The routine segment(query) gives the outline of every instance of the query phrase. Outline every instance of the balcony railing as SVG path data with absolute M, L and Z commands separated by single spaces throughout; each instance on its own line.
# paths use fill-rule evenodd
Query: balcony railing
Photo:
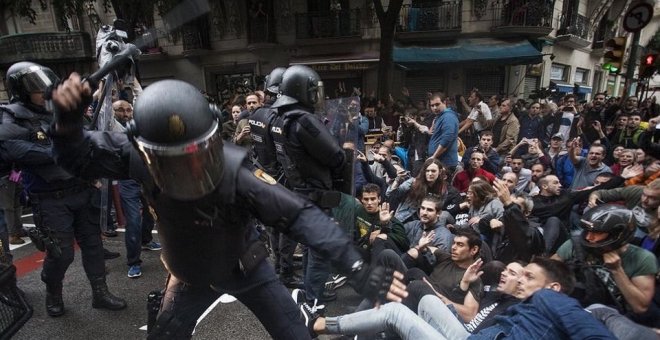
M 211 47 L 209 36 L 210 29 L 207 16 L 204 16 L 182 26 L 182 41 L 184 54 L 191 53 L 201 50 L 209 50 Z
M 301 39 L 329 38 L 340 37 L 352 37 L 361 35 L 360 16 L 360 9 L 344 9 L 346 10 L 324 11 L 320 11 L 296 14 L 296 38 Z
M 533 0 L 529 1 L 519 0 L 497 0 L 492 4 L 493 14 L 493 28 L 512 27 L 539 27 L 552 28 L 552 24 L 553 8 L 552 3 L 542 0 Z
M 587 40 L 589 35 L 589 19 L 582 15 L 576 14 L 578 15 L 565 16 L 562 21 L 562 24 L 560 28 L 557 33 L 557 36 L 566 35 L 573 35 L 585 40 Z
M 434 1 L 426 2 L 414 5 L 403 5 L 400 14 L 400 21 L 396 31 L 403 32 L 441 31 L 456 30 L 460 31 L 462 26 L 462 15 L 461 17 L 463 3 L 460 1 Z
M 612 29 L 612 25 L 608 24 L 606 25 L 600 24 L 596 32 L 594 32 L 594 37 L 592 47 L 592 49 L 599 49 L 604 48 L 604 43 L 608 40 L 614 37 L 614 32 Z
M 94 58 L 95 54 L 89 34 L 85 32 L 55 32 L 51 33 L 33 33 L 9 35 L 0 38 L 0 64 L 11 64 L 15 62 L 27 60 L 45 61 L 64 60 L 74 60 L 90 58 Z

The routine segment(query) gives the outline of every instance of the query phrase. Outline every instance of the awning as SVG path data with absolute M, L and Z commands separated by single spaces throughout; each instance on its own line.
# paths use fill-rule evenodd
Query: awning
M 505 40 L 485 38 L 479 39 L 459 39 L 455 44 L 444 46 L 422 46 L 394 47 L 393 54 L 393 61 L 407 69 L 424 69 L 430 66 L 461 63 L 478 64 L 516 65 L 537 64 L 542 62 L 542 54 L 527 40 Z
M 587 86 L 577 85 L 578 89 L 578 94 L 585 94 L 592 93 L 592 87 Z
M 344 55 L 336 55 L 316 56 L 303 58 L 291 59 L 289 65 L 311 65 L 334 64 L 357 63 L 375 63 L 379 61 L 379 51 L 369 51 L 364 53 L 359 53 Z

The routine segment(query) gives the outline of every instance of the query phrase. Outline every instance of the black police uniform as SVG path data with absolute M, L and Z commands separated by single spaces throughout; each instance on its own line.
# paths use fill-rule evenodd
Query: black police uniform
M 257 230 L 250 222 L 252 217 L 285 233 L 294 239 L 316 249 L 344 273 L 351 273 L 352 267 L 362 259 L 346 235 L 325 215 L 310 202 L 295 196 L 268 176 L 252 171 L 245 163 L 247 151 L 230 144 L 223 147 L 224 168 L 221 180 L 213 192 L 201 198 L 190 201 L 175 200 L 163 194 L 155 185 L 143 162 L 124 134 L 108 132 L 90 132 L 81 130 L 72 134 L 54 138 L 54 148 L 58 161 L 73 173 L 86 177 L 131 177 L 143 183 L 145 195 L 156 212 L 160 239 L 163 247 L 161 258 L 171 274 L 156 326 L 149 336 L 155 338 L 189 338 L 197 319 L 209 305 L 223 293 L 233 294 L 258 317 L 274 339 L 309 339 L 308 330 L 298 317 L 298 309 L 286 290 L 276 278 L 273 268 L 265 260 L 266 254 L 257 240 Z
M 278 180 L 279 183 L 284 184 L 285 180 L 281 166 L 277 160 L 274 143 L 270 133 L 270 128 L 274 119 L 276 118 L 277 110 L 270 107 L 273 101 L 271 101 L 255 111 L 249 118 L 250 132 L 253 143 L 253 149 L 259 166 L 272 177 Z M 285 285 L 290 288 L 295 288 L 301 286 L 301 282 L 295 277 L 294 268 L 294 260 L 293 256 L 297 243 L 284 235 L 272 227 L 268 227 L 269 237 L 271 248 L 275 256 L 275 268 L 277 273 L 281 275 L 282 280 Z
M 345 159 L 345 152 L 339 146 L 319 119 L 308 111 L 303 105 L 294 104 L 279 108 L 278 115 L 272 124 L 271 131 L 276 149 L 278 161 L 282 164 L 287 180 L 288 185 L 293 191 L 305 196 L 323 209 L 329 209 L 338 205 L 340 200 L 340 193 L 332 190 L 333 178 L 337 177 L 344 165 Z M 331 270 L 330 264 L 325 257 L 314 250 L 307 249 L 304 285 L 307 300 L 312 301 L 323 297 L 326 282 Z
M 40 279 L 47 285 L 47 313 L 52 316 L 58 316 L 64 313 L 62 299 L 62 282 L 66 272 L 74 258 L 74 238 L 81 248 L 83 266 L 94 292 L 93 307 L 98 308 L 121 309 L 126 306 L 125 302 L 109 294 L 105 281 L 105 269 L 99 223 L 100 205 L 100 192 L 88 182 L 74 177 L 54 162 L 51 150 L 51 140 L 47 134 L 53 115 L 38 106 L 15 103 L 3 107 L 2 130 L 0 137 L 0 153 L 4 161 L 17 164 L 23 171 L 24 184 L 30 198 L 34 220 L 40 229 L 52 232 L 61 252 L 59 256 L 57 249 L 47 248 Z

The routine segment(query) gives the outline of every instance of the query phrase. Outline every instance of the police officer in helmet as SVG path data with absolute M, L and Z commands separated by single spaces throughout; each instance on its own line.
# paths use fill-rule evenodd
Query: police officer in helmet
M 287 185 L 295 192 L 308 198 L 321 208 L 328 210 L 339 205 L 340 193 L 333 190 L 333 184 L 346 165 L 345 151 L 341 148 L 325 126 L 314 112 L 324 99 L 321 79 L 317 73 L 309 67 L 301 65 L 295 65 L 288 68 L 283 74 L 279 97 L 272 106 L 278 110 L 277 118 L 272 123 L 271 132 L 276 148 L 278 160 L 282 165 L 287 181 Z M 304 277 L 305 298 L 309 304 L 316 304 L 317 300 L 328 301 L 337 297 L 331 292 L 325 292 L 325 283 L 331 268 L 330 263 L 320 254 L 311 248 L 304 254 L 307 258 Z
M 258 239 L 256 229 L 250 221 L 256 218 L 319 251 L 350 277 L 355 289 L 374 299 L 388 298 L 399 301 L 406 293 L 398 279 L 403 276 L 381 267 L 370 268 L 364 264 L 348 238 L 333 221 L 314 205 L 285 189 L 263 171 L 253 171 L 245 165 L 246 151 L 234 145 L 224 145 L 219 135 L 219 119 L 197 89 L 181 81 L 167 79 L 148 86 L 136 102 L 130 140 L 126 133 L 82 131 L 82 110 L 92 90 L 75 73 L 53 92 L 53 100 L 58 112 L 54 132 L 54 148 L 58 162 L 74 173 L 84 177 L 134 178 L 142 183 L 145 195 L 158 217 L 163 261 L 170 274 L 157 320 L 149 335 L 152 339 L 172 339 L 189 338 L 198 318 L 209 305 L 225 292 L 234 295 L 256 315 L 274 339 L 308 339 L 310 335 L 285 287 L 276 278 L 273 268 L 266 260 L 267 252 Z
M 275 147 L 270 132 L 271 125 L 278 111 L 271 106 L 277 98 L 285 67 L 277 67 L 266 77 L 264 87 L 267 99 L 263 106 L 257 109 L 248 119 L 253 148 L 256 158 L 256 164 L 283 185 L 285 180 L 281 165 L 277 160 Z M 281 280 L 287 288 L 303 288 L 302 279 L 295 274 L 293 256 L 297 243 L 273 228 L 268 226 L 269 238 L 275 258 L 275 269 Z
M 65 313 L 62 295 L 63 286 L 62 282 L 66 271 L 74 259 L 74 240 L 80 246 L 84 269 L 91 284 L 93 293 L 92 307 L 114 310 L 125 309 L 126 302 L 110 293 L 105 280 L 104 252 L 99 225 L 99 212 L 100 192 L 92 183 L 91 179 L 86 181 L 73 176 L 55 163 L 51 152 L 52 140 L 47 136 L 54 116 L 45 108 L 44 94 L 59 82 L 58 77 L 50 69 L 31 62 L 22 62 L 12 65 L 7 72 L 7 87 L 11 96 L 11 104 L 0 108 L 2 112 L 2 132 L 0 136 L 0 145 L 3 162 L 16 163 L 23 171 L 23 181 L 31 202 L 35 223 L 41 234 L 35 238 L 35 245 L 46 251 L 40 279 L 46 284 L 46 308 L 48 316 L 57 317 Z

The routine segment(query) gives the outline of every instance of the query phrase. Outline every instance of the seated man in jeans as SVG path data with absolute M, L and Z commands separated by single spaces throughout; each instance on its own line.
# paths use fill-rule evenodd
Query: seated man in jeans
M 419 316 L 400 304 L 389 303 L 380 308 L 332 318 L 311 317 L 303 310 L 310 330 L 317 333 L 364 334 L 372 334 L 388 329 L 396 331 L 403 339 L 490 339 L 503 338 L 528 339 L 616 339 L 602 324 L 581 307 L 577 301 L 567 296 L 574 287 L 575 279 L 567 266 L 559 261 L 536 257 L 525 267 L 523 275 L 519 278 L 515 296 L 523 301 L 510 307 L 496 319 L 494 325 L 472 334 L 468 332 L 463 324 L 455 317 L 451 310 L 434 295 L 425 296 L 421 301 L 419 307 Z

